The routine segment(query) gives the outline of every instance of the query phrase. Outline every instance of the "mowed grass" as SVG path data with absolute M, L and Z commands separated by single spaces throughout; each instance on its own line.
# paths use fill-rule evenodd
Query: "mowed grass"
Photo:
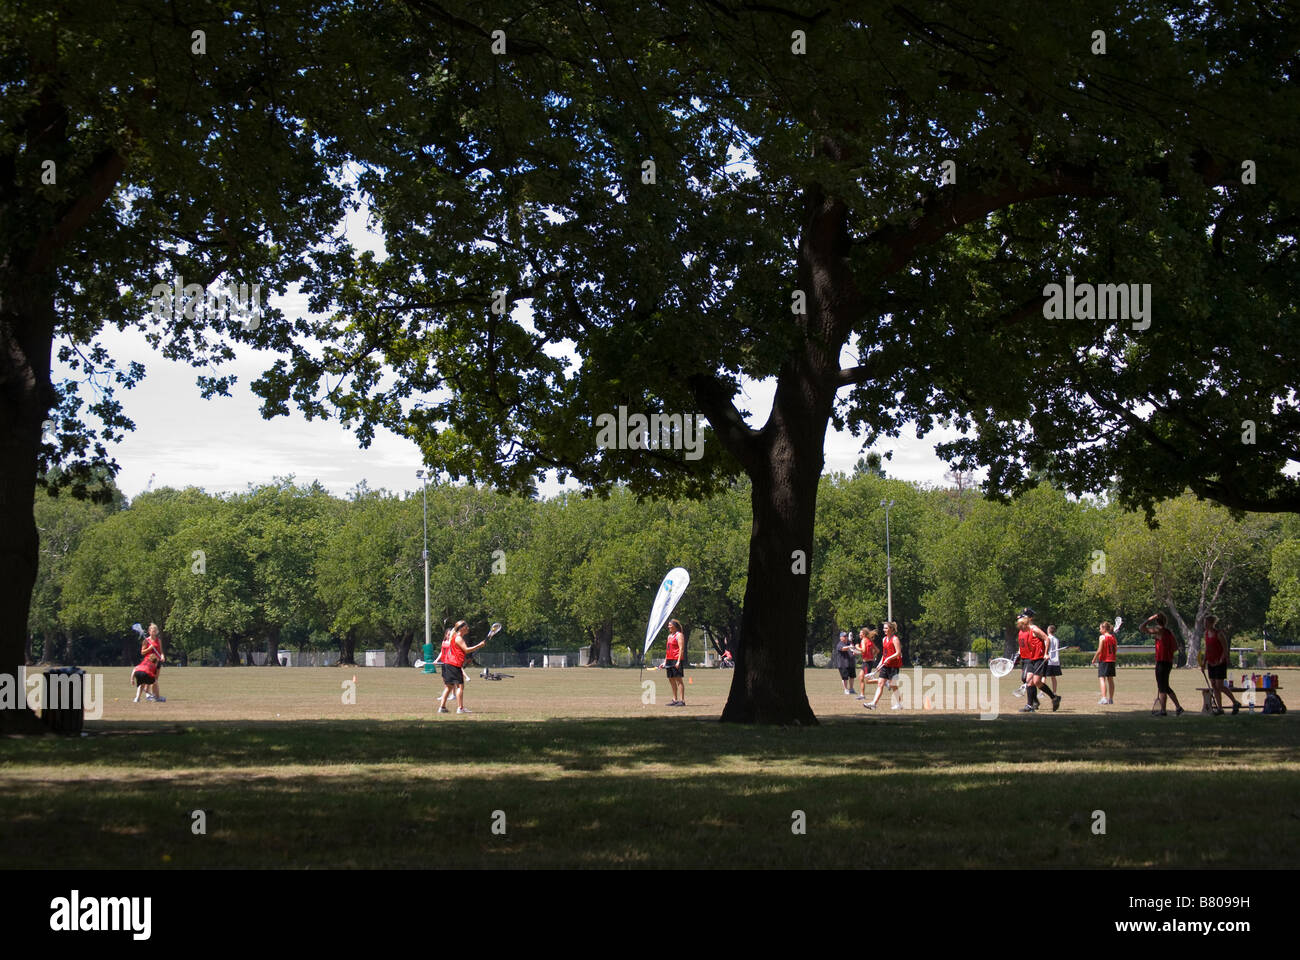
M 1177 671 L 1173 682 L 1190 711 L 1182 717 L 1151 717 L 1152 669 L 1121 669 L 1115 707 L 1100 707 L 1094 670 L 1066 670 L 1061 712 L 1019 715 L 1013 677 L 1000 681 L 1000 717 L 981 722 L 974 712 L 914 710 L 870 714 L 842 691 L 834 670 L 808 671 L 809 698 L 822 723 L 814 728 L 754 728 L 717 724 L 732 672 L 691 670 L 687 708 L 668 708 L 668 683 L 653 670 L 658 703 L 644 704 L 636 670 L 512 670 L 513 680 L 470 679 L 467 717 L 432 713 L 441 682 L 412 670 L 349 668 L 164 668 L 165 704 L 131 703 L 125 667 L 104 670 L 107 702 L 87 737 L 0 739 L 0 866 L 7 867 L 706 867 L 894 867 L 1056 866 L 1295 867 L 1300 861 L 1300 728 L 1294 716 L 1200 716 L 1197 671 Z M 1281 671 L 1284 697 L 1300 671 Z M 193 832 L 196 810 L 204 811 L 206 834 Z M 1094 833 L 1095 811 L 1105 812 L 1105 834 Z M 356 703 L 342 702 L 354 675 Z

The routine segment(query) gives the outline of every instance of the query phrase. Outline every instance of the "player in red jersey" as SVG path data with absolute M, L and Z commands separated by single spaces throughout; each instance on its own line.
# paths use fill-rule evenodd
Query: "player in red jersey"
M 463 697 L 464 683 L 463 669 L 467 658 L 472 652 L 484 646 L 486 641 L 471 647 L 466 642 L 469 631 L 468 624 L 462 620 L 457 622 L 450 632 L 445 636 L 441 649 L 440 657 L 445 688 L 439 703 L 438 713 L 448 713 L 446 705 L 449 696 L 454 693 L 458 705 L 457 714 L 471 713 L 464 705 Z
M 1158 713 L 1153 703 L 1152 715 L 1166 716 L 1167 698 L 1172 698 L 1176 708 L 1176 716 L 1181 715 L 1184 711 L 1169 683 L 1169 679 L 1178 647 L 1174 634 L 1167 627 L 1164 613 L 1157 613 L 1148 618 L 1140 628 L 1141 632 L 1154 636 L 1156 647 L 1156 674 L 1159 708 Z
M 896 633 L 897 629 L 896 623 L 890 621 L 883 625 L 885 635 L 882 641 L 882 655 L 878 670 L 878 688 L 874 698 L 870 703 L 864 703 L 865 708 L 874 710 L 885 688 L 889 688 L 891 692 L 891 710 L 904 709 L 901 701 L 895 703 L 895 694 L 898 688 L 896 680 L 902 663 L 901 642 Z
M 1099 624 L 1099 635 L 1098 648 L 1091 662 L 1098 666 L 1098 674 L 1101 697 L 1099 705 L 1113 704 L 1117 651 L 1117 639 L 1113 632 L 1112 624 L 1108 621 L 1104 621 Z
M 1019 651 L 1021 658 L 1026 663 L 1027 704 L 1019 712 L 1033 712 L 1038 709 L 1040 692 L 1051 702 L 1053 711 L 1058 710 L 1062 699 L 1060 695 L 1055 695 L 1045 683 L 1048 647 L 1051 641 L 1047 633 L 1033 622 L 1035 615 L 1033 609 L 1025 608 L 1017 620 Z
M 664 666 L 671 688 L 673 697 L 668 706 L 686 706 L 684 689 L 685 685 L 684 675 L 685 663 L 685 640 L 680 622 L 674 618 L 668 621 L 669 632 Z
M 162 649 L 160 631 L 156 623 L 150 623 L 147 634 L 142 643 L 140 655 L 153 665 L 153 678 L 150 683 L 142 687 L 146 700 L 152 702 L 166 702 L 166 698 L 160 695 L 158 679 L 165 656 Z M 140 690 L 137 690 L 136 698 L 138 702 Z
M 874 641 L 878 634 L 876 630 L 863 627 L 859 632 L 860 645 L 859 650 L 862 661 L 861 686 L 861 694 L 857 699 L 866 700 L 865 689 L 868 682 L 878 682 L 874 680 L 868 681 L 868 675 L 877 655 L 877 648 Z
M 1225 692 L 1232 702 L 1232 711 L 1234 715 L 1238 713 L 1241 705 L 1232 692 L 1224 687 L 1227 676 L 1229 649 L 1222 633 L 1217 630 L 1217 617 L 1212 615 L 1205 618 L 1206 628 L 1204 639 L 1204 647 L 1205 663 L 1211 688 L 1215 715 L 1223 715 L 1222 697 Z
M 138 703 L 142 692 L 146 692 L 156 681 L 158 662 L 157 656 L 150 649 L 144 656 L 143 660 L 133 669 L 132 680 L 136 687 L 136 694 L 133 701 Z M 149 700 L 153 699 L 152 695 L 147 695 Z

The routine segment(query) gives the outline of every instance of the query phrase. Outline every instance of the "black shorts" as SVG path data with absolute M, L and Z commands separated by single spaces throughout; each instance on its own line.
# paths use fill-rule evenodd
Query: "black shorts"
M 1157 687 L 1159 693 L 1169 694 L 1173 692 L 1168 682 L 1173 666 L 1173 662 L 1157 662 L 1155 668 Z
M 1025 665 L 1027 674 L 1033 674 L 1037 676 L 1041 676 L 1045 675 L 1046 660 L 1044 659 L 1026 661 Z
M 666 676 L 670 679 L 680 679 L 684 677 L 684 664 L 680 666 L 665 665 Z
M 141 686 L 150 685 L 156 682 L 156 676 L 151 676 L 141 671 L 134 671 L 132 679 L 135 686 Z
M 848 667 L 843 667 L 839 668 L 839 672 L 842 679 L 850 680 L 856 678 L 856 669 L 853 665 Z
M 879 677 L 885 680 L 892 680 L 898 676 L 899 668 L 894 666 L 880 667 Z
M 447 685 L 452 686 L 463 684 L 464 678 L 462 668 L 445 663 L 441 665 L 442 673 L 442 678 Z
M 1227 675 L 1228 665 L 1227 662 L 1207 667 L 1208 678 L 1212 680 L 1216 679 L 1221 680 L 1227 680 Z
M 1116 664 L 1113 660 L 1109 662 L 1098 662 L 1098 678 L 1115 677 Z
M 1050 677 L 1058 677 L 1062 675 L 1062 670 L 1060 665 L 1054 665 L 1049 663 L 1046 667 L 1046 671 L 1044 675 Z

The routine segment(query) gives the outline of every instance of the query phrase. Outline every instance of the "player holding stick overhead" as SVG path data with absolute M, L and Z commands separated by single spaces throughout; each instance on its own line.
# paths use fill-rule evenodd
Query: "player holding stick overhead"
M 1140 628 L 1141 632 L 1154 636 L 1156 645 L 1155 668 L 1157 687 L 1157 696 L 1152 708 L 1152 715 L 1167 716 L 1167 699 L 1172 697 L 1176 708 L 1176 716 L 1181 715 L 1184 711 L 1169 682 L 1178 645 L 1174 634 L 1167 627 L 1164 613 L 1157 613 L 1148 618 Z M 1155 710 L 1155 702 L 1159 702 L 1159 710 Z M 1150 626 L 1154 622 L 1157 626 Z
M 1099 633 L 1098 648 L 1090 662 L 1098 666 L 1098 675 L 1101 697 L 1098 701 L 1099 705 L 1113 705 L 1116 669 L 1117 649 L 1117 639 L 1112 630 L 1112 622 L 1104 621 L 1099 624 Z
M 1054 695 L 1044 683 L 1046 674 L 1047 652 L 1051 637 L 1032 622 L 1036 614 L 1031 608 L 1025 608 L 1017 620 L 1019 652 L 1026 665 L 1027 703 L 1019 712 L 1035 712 L 1039 706 L 1039 691 L 1050 700 L 1054 712 L 1058 709 L 1062 698 L 1058 695 Z

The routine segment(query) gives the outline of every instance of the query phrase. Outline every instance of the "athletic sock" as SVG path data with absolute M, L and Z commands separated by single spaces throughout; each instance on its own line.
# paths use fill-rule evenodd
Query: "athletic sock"
M 1037 691 L 1037 687 L 1033 686 L 1029 686 L 1026 692 L 1027 703 L 1032 706 L 1037 706 L 1038 702 Z

